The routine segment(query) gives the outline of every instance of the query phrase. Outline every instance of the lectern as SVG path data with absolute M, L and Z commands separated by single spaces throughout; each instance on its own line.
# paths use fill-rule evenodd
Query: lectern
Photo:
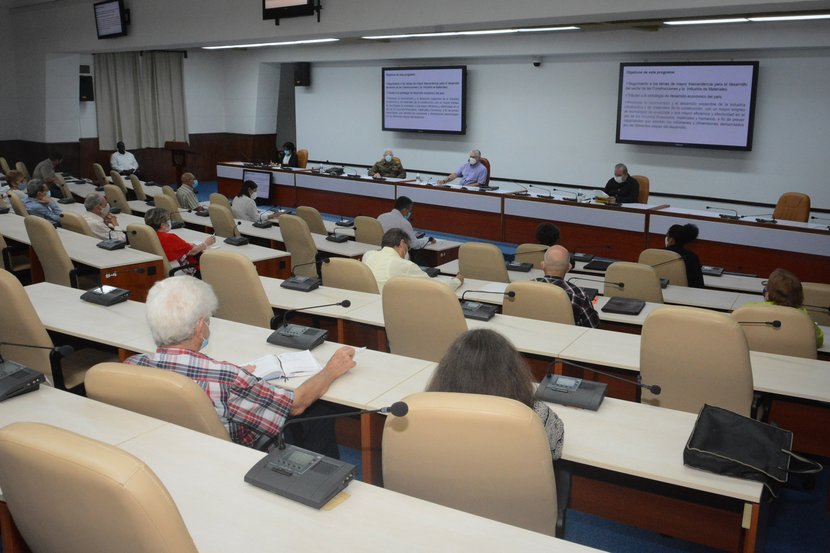
M 191 150 L 189 144 L 186 142 L 172 141 L 166 141 L 163 148 L 171 152 L 172 165 L 176 168 L 176 180 L 177 184 L 181 185 L 181 178 L 186 165 L 187 154 L 197 154 L 197 152 Z

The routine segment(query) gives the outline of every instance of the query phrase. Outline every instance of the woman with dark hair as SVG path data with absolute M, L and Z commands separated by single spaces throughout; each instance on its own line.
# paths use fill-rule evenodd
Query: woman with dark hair
M 257 195 L 257 185 L 254 181 L 246 180 L 242 184 L 239 192 L 233 201 L 231 207 L 234 218 L 252 222 L 257 222 L 262 218 L 255 202 Z M 266 219 L 275 219 L 279 217 L 279 213 L 271 213 Z
M 697 239 L 699 232 L 698 227 L 693 224 L 679 225 L 675 224 L 670 227 L 665 238 L 665 243 L 666 249 L 679 254 L 685 263 L 686 269 L 686 274 L 689 287 L 704 288 L 704 283 L 701 265 L 697 254 L 685 248 L 687 244 Z
M 541 223 L 537 226 L 536 233 L 536 239 L 537 243 L 550 247 L 558 243 L 560 236 L 560 230 L 554 223 Z
M 764 297 L 766 301 L 763 303 L 774 305 L 796 308 L 809 315 L 803 304 L 804 300 L 803 288 L 799 278 L 791 272 L 781 268 L 776 268 L 769 276 L 764 288 Z M 823 347 L 824 335 L 820 326 L 815 323 L 817 348 Z
M 285 142 L 282 146 L 282 151 L 280 157 L 280 165 L 283 167 L 299 167 L 298 156 L 297 158 L 296 147 L 293 142 Z
M 534 400 L 534 388 L 531 374 L 524 360 L 512 344 L 504 337 L 496 332 L 486 329 L 475 329 L 467 332 L 458 338 L 451 346 L 440 362 L 426 391 L 432 391 L 481 394 L 504 397 L 516 400 L 532 408 L 541 419 L 549 440 L 552 457 L 555 461 L 561 457 L 564 434 L 564 426 L 561 420 L 545 403 Z

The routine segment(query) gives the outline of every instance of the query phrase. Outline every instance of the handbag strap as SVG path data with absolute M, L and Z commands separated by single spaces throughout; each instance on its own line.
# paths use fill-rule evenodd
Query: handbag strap
M 789 450 L 782 449 L 782 451 L 791 457 L 791 458 L 800 462 L 807 466 L 807 468 L 797 469 L 791 467 L 788 469 L 788 473 L 795 474 L 815 474 L 822 471 L 823 467 L 820 463 L 797 454 Z

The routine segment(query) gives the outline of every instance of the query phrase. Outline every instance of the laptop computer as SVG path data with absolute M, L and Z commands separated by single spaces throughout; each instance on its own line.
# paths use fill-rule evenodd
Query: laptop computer
M 585 270 L 602 271 L 606 271 L 610 265 L 617 261 L 609 258 L 594 257 L 591 261 L 586 264 L 584 268 Z

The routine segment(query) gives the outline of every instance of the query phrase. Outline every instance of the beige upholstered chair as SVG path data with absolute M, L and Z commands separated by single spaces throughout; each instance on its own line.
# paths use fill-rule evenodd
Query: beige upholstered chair
M 10 247 L 7 243 L 2 235 L 0 235 L 0 251 L 2 255 L 4 269 L 12 273 L 19 273 L 24 271 L 28 271 L 32 268 L 27 254 L 28 249 Z
M 541 268 L 541 263 L 548 248 L 548 247 L 543 244 L 529 243 L 518 244 L 515 252 L 514 261 L 518 263 L 532 263 L 535 268 Z
M 468 330 L 457 296 L 445 284 L 425 279 L 406 277 L 397 277 L 388 281 L 384 286 L 382 294 L 382 303 L 385 327 L 391 353 L 437 362 L 442 358 L 454 340 Z
M 128 224 L 126 228 L 126 233 L 130 247 L 134 249 L 159 256 L 162 260 L 165 275 L 171 275 L 173 270 L 158 238 L 156 231 L 149 226 L 144 224 Z
M 300 206 L 296 208 L 296 215 L 304 220 L 308 226 L 310 232 L 317 234 L 327 235 L 328 234 L 319 211 L 315 208 L 308 206 Z
M 61 228 L 74 232 L 88 236 L 94 236 L 90 228 L 88 223 L 84 217 L 76 212 L 65 211 L 61 213 Z
M 271 320 L 275 316 L 256 269 L 250 259 L 235 252 L 216 250 L 208 250 L 203 253 L 200 259 L 200 267 L 202 279 L 213 287 L 219 301 L 219 307 L 215 315 L 216 317 L 265 328 L 271 328 Z
M 196 548 L 177 508 L 165 486 L 148 466 L 131 454 L 119 448 L 51 425 L 29 422 L 17 422 L 0 430 L 0 484 L 17 528 L 33 552 L 45 553 L 85 553 L 95 551 L 118 551 L 122 553 L 196 553 Z
M 353 259 L 332 257 L 328 263 L 321 264 L 322 280 L 324 286 L 362 292 L 378 294 L 379 292 L 376 280 L 370 268 L 360 261 Z
M 662 290 L 657 272 L 653 267 L 639 263 L 621 262 L 614 262 L 607 268 L 603 295 L 611 297 L 633 298 L 655 303 L 663 303 Z M 617 282 L 623 283 L 622 287 L 608 283 Z
M 224 238 L 240 236 L 240 232 L 236 221 L 233 216 L 231 210 L 223 205 L 216 203 L 211 203 L 208 207 L 211 222 L 216 236 Z
M 147 197 L 142 184 L 139 178 L 135 174 L 131 174 L 129 177 L 133 190 L 137 199 L 141 201 L 146 201 Z
M 178 209 L 180 207 L 175 191 L 170 185 L 163 185 L 162 190 L 163 194 L 169 197 L 174 201 Z
M 174 195 L 173 198 L 167 194 L 160 194 L 154 197 L 155 207 L 161 208 L 167 210 L 170 215 L 171 221 L 179 222 L 183 222 L 182 216 L 179 212 L 179 207 Z
M 640 175 L 633 175 L 632 177 L 636 179 L 639 185 L 639 190 L 638 203 L 646 204 L 648 201 L 650 190 L 650 181 L 648 177 Z
M 0 170 L 4 175 L 9 174 L 7 173 L 11 171 L 11 169 L 5 157 L 0 157 Z
M 308 161 L 309 157 L 309 153 L 307 149 L 297 149 L 298 167 L 301 168 L 306 168 Z
M 15 169 L 19 172 L 23 174 L 25 180 L 27 181 L 31 180 L 31 176 L 25 163 L 21 161 L 17 161 L 15 165 Z
M 210 194 L 209 199 L 209 204 L 217 204 L 221 205 L 225 207 L 229 210 L 231 210 L 231 204 L 227 197 L 221 193 L 215 192 Z
M 789 307 L 773 305 L 747 305 L 732 312 L 732 317 L 739 322 L 746 336 L 750 350 L 813 359 L 817 359 L 816 329 L 813 322 L 808 315 L 797 309 Z M 776 328 L 771 324 L 763 324 L 774 321 L 780 321 L 780 326 Z
M 459 272 L 466 278 L 498 282 L 510 282 L 503 255 L 501 251 L 497 246 L 488 243 L 468 242 L 461 245 L 459 249 Z
M 104 193 L 107 200 L 111 207 L 114 208 L 120 209 L 123 214 L 131 215 L 132 211 L 127 201 L 127 199 L 120 187 L 112 184 L 108 184 L 104 186 Z
M 175 372 L 167 370 L 120 363 L 101 363 L 94 366 L 87 372 L 85 384 L 86 391 L 89 398 L 178 425 L 225 440 L 230 441 L 230 437 L 208 395 L 194 380 Z
M 55 175 L 55 183 L 61 192 L 62 196 L 65 198 L 73 198 L 73 194 L 67 185 L 64 178 L 61 174 L 57 173 Z
M 786 192 L 780 196 L 775 208 L 773 215 L 773 219 L 789 220 L 803 222 L 807 222 L 809 218 L 811 207 L 811 201 L 809 196 L 805 194 L 796 192 Z
M 295 215 L 283 214 L 279 220 L 284 245 L 291 255 L 291 264 L 295 269 L 294 274 L 300 276 L 317 277 L 317 269 L 313 263 L 317 256 L 317 249 L 312 238 L 307 224 L 303 219 Z
M 97 188 L 98 187 L 103 187 L 107 182 L 106 174 L 101 164 L 97 163 L 92 163 L 93 173 L 93 180 Z
M 830 326 L 830 284 L 821 283 L 803 282 L 802 284 L 804 296 L 804 306 L 813 321 L 823 326 Z
M 40 217 L 29 215 L 24 218 L 24 224 L 33 249 L 43 269 L 45 280 L 50 283 L 77 288 L 78 282 L 76 270 L 63 245 L 53 225 L 48 221 Z
M 369 216 L 358 216 L 354 218 L 355 228 L 355 240 L 358 242 L 380 246 L 384 232 L 382 227 L 377 219 Z
M 747 341 L 743 331 L 736 321 L 726 314 L 691 307 L 667 306 L 654 311 L 647 317 L 642 329 L 640 359 L 640 374 L 644 383 L 662 387 L 659 396 L 643 389 L 641 398 L 643 403 L 679 410 L 697 413 L 705 403 L 721 407 L 749 417 L 753 398 L 753 381 Z
M 540 418 L 527 406 L 511 399 L 487 395 L 438 392 L 424 392 L 405 397 L 410 412 L 404 417 L 387 417 L 383 431 L 382 460 L 384 487 L 394 491 L 551 536 L 555 534 L 557 515 L 557 495 L 549 443 Z
M 490 180 L 492 175 L 491 166 L 489 159 L 481 156 L 480 160 L 481 164 L 485 166 L 487 170 L 487 177 L 485 181 L 484 186 L 489 186 Z
M 19 198 L 16 194 L 9 194 L 8 198 L 14 213 L 20 216 L 24 216 L 24 217 L 29 215 L 28 210 L 26 209 L 24 201 Z
M 121 190 L 125 197 L 129 196 L 128 195 L 128 190 L 124 181 L 124 177 L 114 170 L 111 170 L 110 173 L 112 184 L 116 186 Z
M 655 269 L 659 278 L 667 278 L 672 286 L 688 286 L 685 263 L 679 254 L 670 250 L 652 248 L 641 251 L 638 261 L 638 263 L 651 266 Z
M 506 288 L 506 292 L 515 291 L 515 298 L 504 297 L 502 314 L 507 315 L 572 325 L 575 324 L 572 305 L 566 292 L 558 286 L 544 282 L 523 281 L 510 283 Z

